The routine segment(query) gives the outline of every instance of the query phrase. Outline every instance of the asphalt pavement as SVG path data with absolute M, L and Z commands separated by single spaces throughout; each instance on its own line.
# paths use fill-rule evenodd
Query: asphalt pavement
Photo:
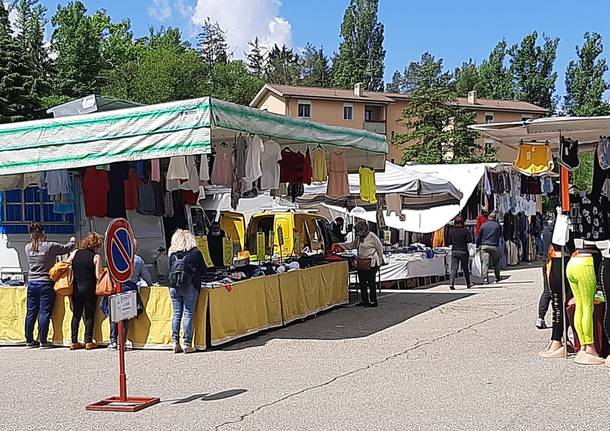
M 379 308 L 342 307 L 295 324 L 238 342 L 223 349 L 180 356 L 166 351 L 129 351 L 126 356 L 129 394 L 161 397 L 161 404 L 137 413 L 85 412 L 85 405 L 118 393 L 117 354 L 108 350 L 71 352 L 64 348 L 38 350 L 10 347 L 0 347 L 0 428 L 4 430 L 267 430 L 521 430 L 610 429 L 609 368 L 578 366 L 568 359 L 540 359 L 536 353 L 544 347 L 551 331 L 534 329 L 538 297 L 542 288 L 540 268 L 532 266 L 506 272 L 501 284 L 450 291 L 445 284 L 428 289 L 383 292 Z

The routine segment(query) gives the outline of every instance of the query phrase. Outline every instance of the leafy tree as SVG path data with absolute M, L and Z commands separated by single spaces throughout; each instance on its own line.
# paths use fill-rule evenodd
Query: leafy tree
M 567 94 L 564 98 L 564 108 L 569 115 L 582 116 L 597 116 L 610 114 L 610 105 L 602 99 L 604 92 L 610 88 L 610 84 L 605 80 L 604 75 L 609 70 L 605 59 L 599 58 L 603 51 L 602 38 L 600 34 L 586 32 L 584 36 L 584 41 L 582 47 L 575 47 L 578 59 L 570 61 L 567 67 L 565 81 Z
M 453 83 L 455 91 L 458 96 L 466 96 L 471 90 L 476 90 L 479 83 L 479 70 L 477 65 L 476 65 L 471 58 L 468 62 L 464 62 L 461 67 L 456 68 L 454 74 L 454 81 Z
M 219 63 L 227 63 L 228 59 L 228 48 L 225 33 L 217 22 L 213 23 L 207 18 L 202 26 L 202 30 L 197 37 L 197 46 L 200 53 L 205 64 L 212 66 Z
M 391 144 L 405 148 L 402 161 L 423 164 L 450 163 L 467 163 L 488 161 L 494 158 L 495 154 L 486 154 L 475 141 L 477 135 L 466 127 L 475 122 L 475 114 L 457 106 L 454 102 L 455 95 L 448 86 L 444 87 L 432 86 L 421 86 L 410 92 L 410 104 L 403 110 L 401 122 L 407 128 L 408 132 L 394 135 Z
M 55 65 L 57 73 L 55 87 L 55 92 L 74 98 L 81 97 L 98 91 L 100 86 L 99 77 L 104 65 L 102 54 L 102 40 L 99 30 L 99 23 L 86 13 L 87 11 L 83 3 L 77 1 L 68 3 L 65 7 L 59 6 L 56 13 L 51 20 L 54 27 L 51 42 L 52 50 L 57 53 L 57 59 Z
M 523 38 L 520 44 L 512 46 L 508 51 L 510 58 L 510 70 L 513 81 L 516 99 L 526 101 L 543 107 L 552 112 L 557 104 L 554 96 L 557 73 L 552 71 L 556 57 L 557 47 L 559 42 L 559 38 L 551 38 L 543 35 L 543 45 L 537 45 L 538 36 L 537 32 L 533 32 Z
M 254 41 L 249 42 L 250 52 L 246 55 L 248 70 L 257 77 L 261 79 L 265 76 L 266 64 L 266 55 L 264 54 L 265 48 L 261 46 L 258 37 L 255 37 Z
M 301 85 L 317 87 L 329 87 L 331 84 L 331 70 L 328 57 L 324 53 L 323 48 L 318 48 L 307 42 L 299 60 L 301 72 Z
M 263 80 L 253 74 L 249 73 L 246 65 L 241 61 L 229 61 L 231 62 L 215 64 L 211 72 L 211 79 L 207 82 L 204 81 L 200 91 L 200 95 L 207 95 L 231 102 L 247 105 L 253 99 L 264 84 Z
M 398 70 L 397 70 L 393 73 L 391 82 L 387 83 L 386 86 L 386 91 L 389 92 L 394 93 L 398 93 L 402 92 L 403 82 L 403 78 L 401 74 Z
M 403 77 L 403 81 L 402 92 L 410 92 L 419 89 L 446 89 L 449 85 L 452 79 L 451 73 L 443 71 L 443 59 L 437 59 L 427 51 L 422 56 L 419 62 L 411 62 L 405 70 Z
M 139 41 L 142 45 L 154 48 L 162 46 L 174 48 L 180 51 L 184 51 L 190 48 L 190 44 L 182 39 L 181 31 L 177 28 L 170 27 L 166 28 L 162 27 L 158 30 L 151 26 L 149 29 L 149 35 Z
M 285 44 L 281 48 L 276 45 L 269 51 L 266 73 L 266 80 L 270 83 L 290 85 L 298 84 L 300 76 L 299 57 L 294 53 L 292 49 L 288 49 Z
M 34 88 L 34 78 L 28 61 L 23 61 L 26 55 L 21 44 L 13 35 L 9 20 L 9 13 L 4 3 L 0 0 L 0 123 L 11 122 L 32 118 L 34 112 L 37 106 L 37 99 Z
M 509 100 L 513 98 L 514 93 L 513 91 L 512 78 L 505 64 L 507 53 L 507 43 L 501 40 L 494 48 L 487 59 L 480 63 L 478 76 L 479 74 L 478 82 L 475 88 L 480 97 L 492 99 L 502 99 Z
M 362 82 L 368 90 L 383 91 L 384 87 L 383 79 L 385 52 L 383 48 L 384 34 L 384 27 L 378 20 L 378 6 L 379 0 L 351 0 L 345 12 L 340 33 L 342 40 L 339 47 L 339 51 L 333 62 L 333 85 L 342 88 L 352 88 L 357 82 Z

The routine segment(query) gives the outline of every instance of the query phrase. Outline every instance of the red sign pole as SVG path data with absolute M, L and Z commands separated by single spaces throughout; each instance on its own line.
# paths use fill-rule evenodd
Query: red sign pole
M 127 389 L 125 365 L 125 348 L 124 325 L 124 321 L 120 320 L 117 324 L 119 356 L 119 395 L 120 401 L 124 402 L 127 401 Z M 116 293 L 122 293 L 122 283 L 116 283 L 115 285 Z

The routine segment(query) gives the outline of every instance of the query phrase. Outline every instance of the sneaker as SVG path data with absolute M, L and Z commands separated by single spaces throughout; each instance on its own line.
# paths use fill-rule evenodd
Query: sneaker
M 183 353 L 183 350 L 181 346 L 177 341 L 175 344 L 174 342 L 174 347 L 173 349 L 174 353 L 178 354 L 179 353 Z
M 40 348 L 43 349 L 48 349 L 53 348 L 55 347 L 52 342 L 51 342 L 45 341 L 47 342 L 41 342 L 40 344 Z
M 69 347 L 70 350 L 79 350 L 85 348 L 85 345 L 79 342 L 75 342 L 77 343 L 71 343 Z
M 469 289 L 473 287 L 473 283 L 469 283 L 471 284 L 467 284 L 467 289 Z
M 450 290 L 455 290 L 455 287 L 452 285 L 449 286 Z
M 117 350 L 118 348 L 117 343 L 115 342 L 110 342 L 107 348 L 109 350 Z
M 30 342 L 26 342 L 25 348 L 36 348 L 40 347 L 40 343 L 37 341 L 32 341 Z
M 189 345 L 184 347 L 184 353 L 186 354 L 193 353 L 197 350 L 195 348 Z
M 542 329 L 546 329 L 548 328 L 544 320 L 545 319 L 539 318 L 536 321 L 536 328 L 542 330 Z
M 89 342 L 85 344 L 85 349 L 88 350 L 93 350 L 97 348 L 99 346 L 95 343 L 93 342 Z

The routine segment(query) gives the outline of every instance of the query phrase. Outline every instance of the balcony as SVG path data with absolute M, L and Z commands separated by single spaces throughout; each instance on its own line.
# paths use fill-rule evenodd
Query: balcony
M 386 121 L 384 120 L 368 120 L 363 122 L 363 129 L 372 132 L 384 135 L 386 134 Z

